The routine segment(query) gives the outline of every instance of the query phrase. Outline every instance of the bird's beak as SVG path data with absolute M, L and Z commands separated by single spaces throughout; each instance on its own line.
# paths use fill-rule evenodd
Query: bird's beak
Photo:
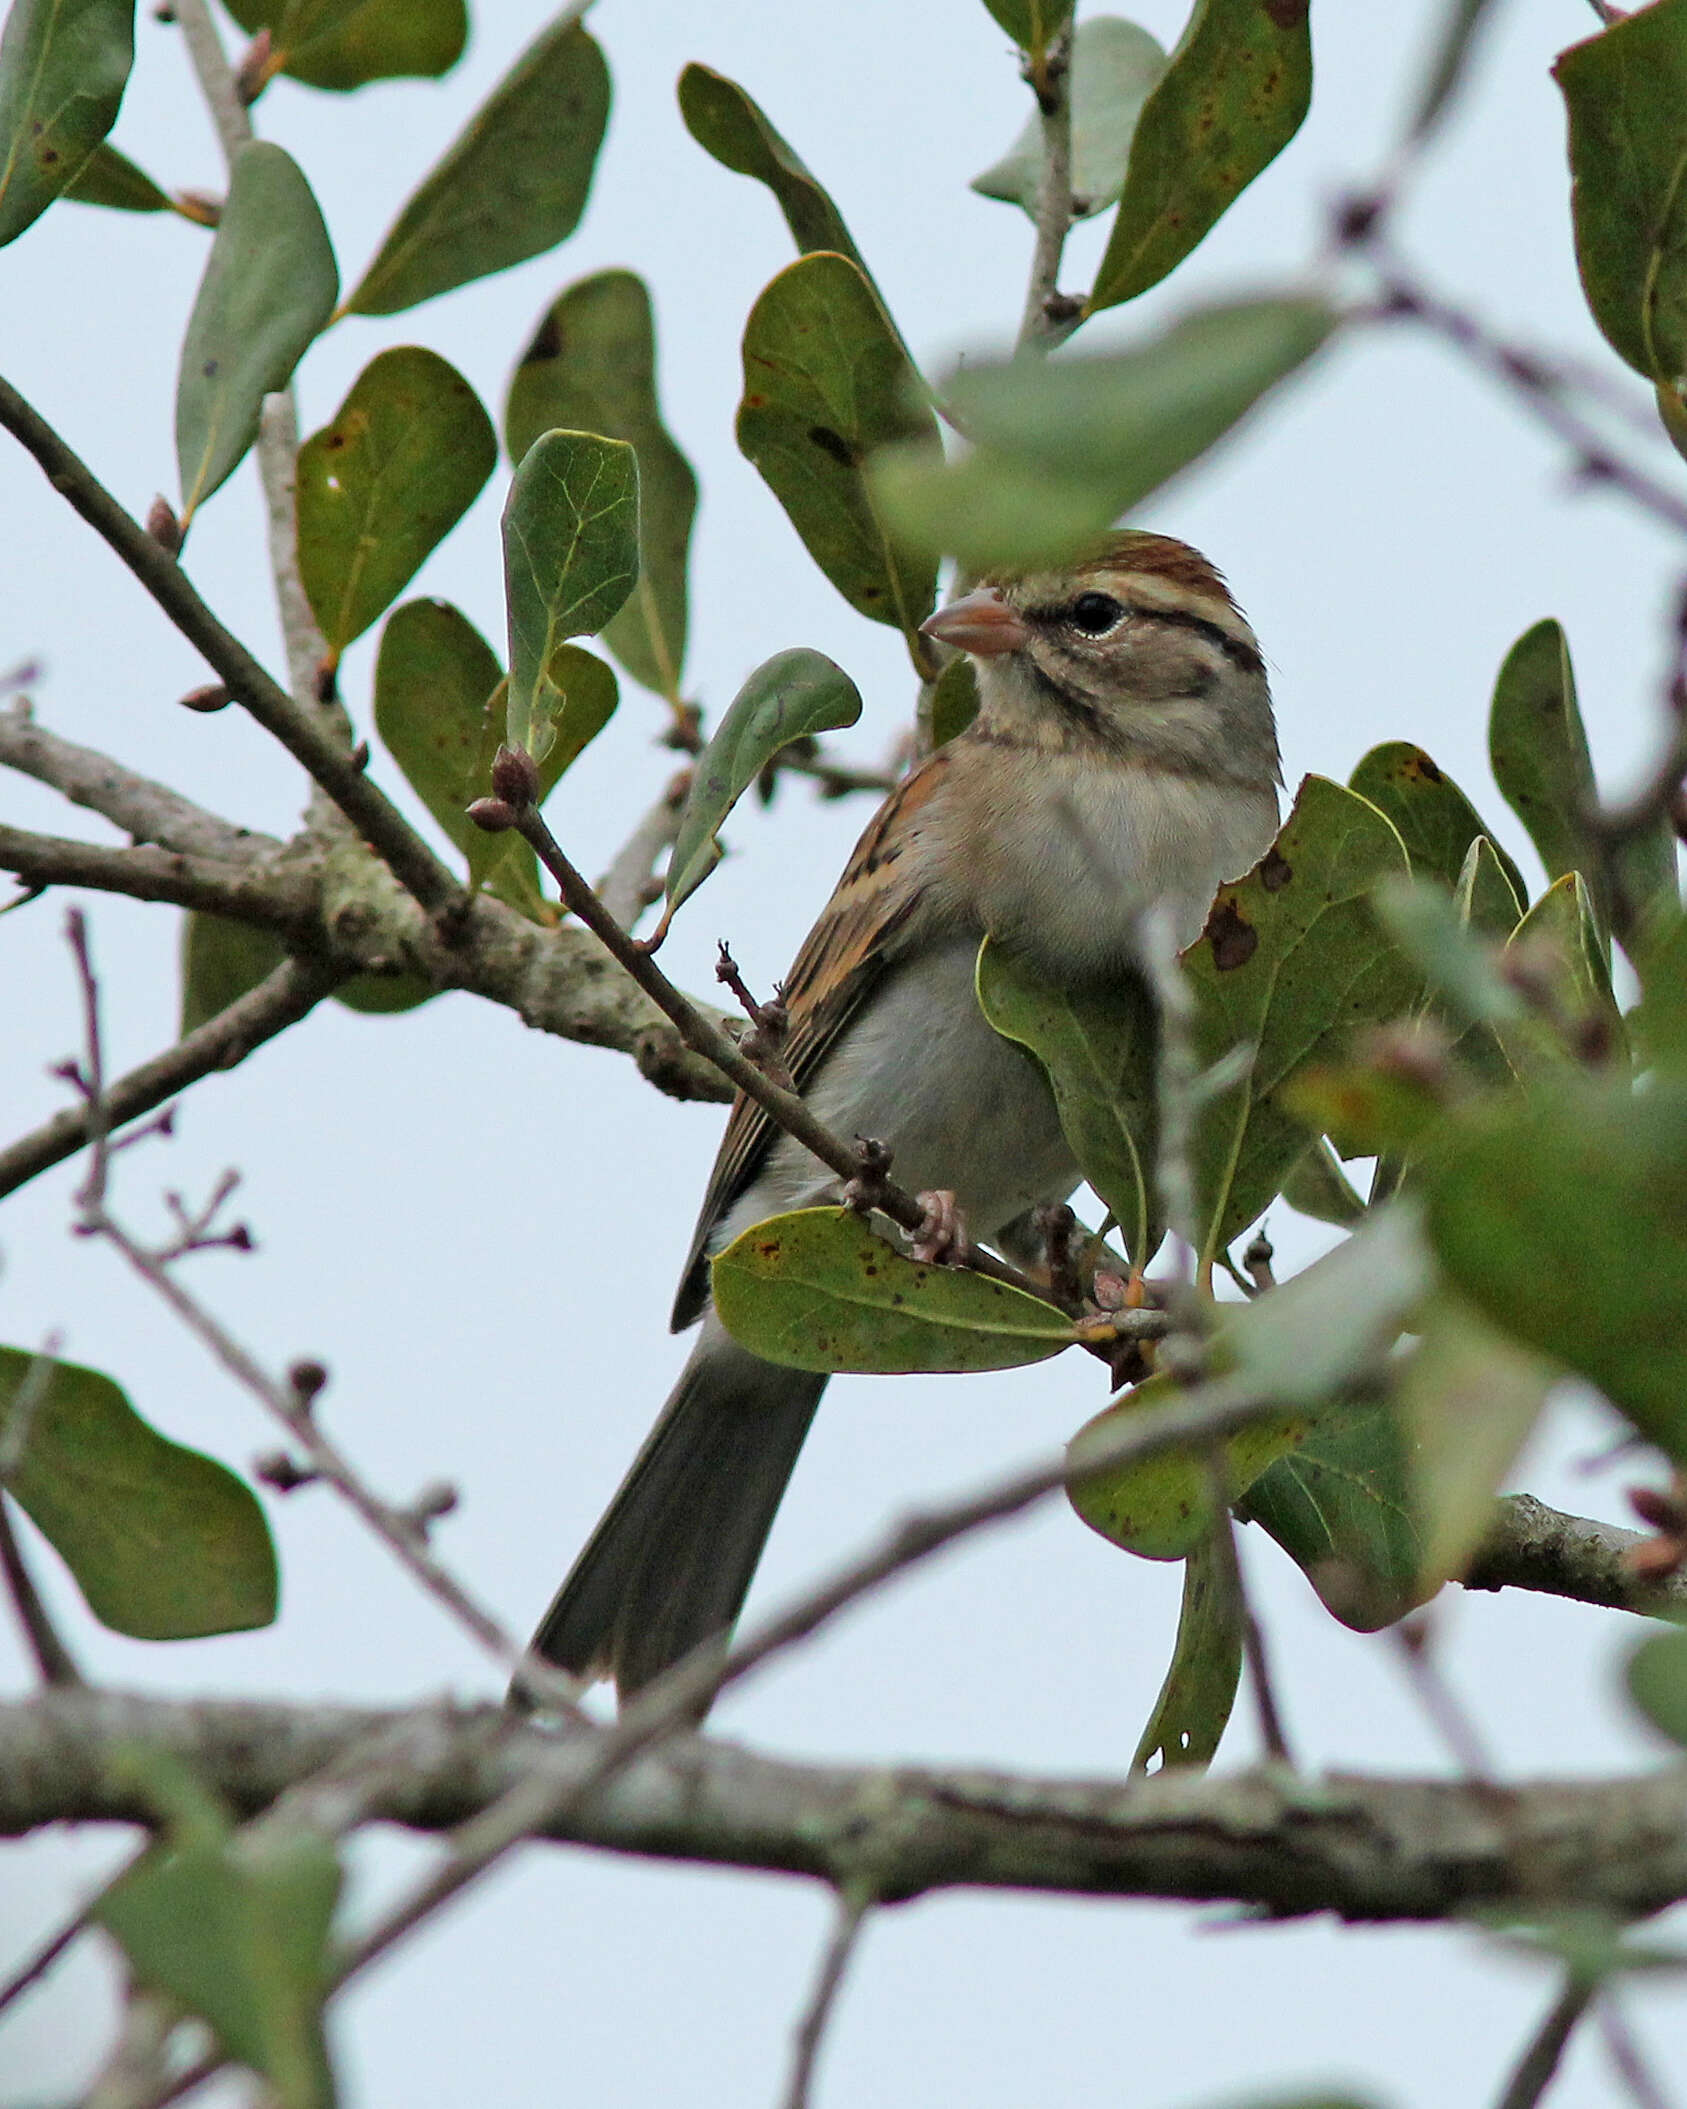
M 922 634 L 976 656 L 993 657 L 1018 650 L 1029 641 L 1030 629 L 993 586 L 976 590 L 938 610 L 921 625 Z

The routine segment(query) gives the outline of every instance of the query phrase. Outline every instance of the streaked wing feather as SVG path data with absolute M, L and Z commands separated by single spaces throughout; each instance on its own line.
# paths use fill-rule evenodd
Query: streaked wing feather
M 852 1015 L 905 948 L 906 932 L 921 899 L 914 872 L 899 861 L 918 829 L 918 814 L 940 792 L 951 762 L 944 748 L 909 775 L 885 801 L 858 842 L 830 902 L 803 945 L 782 989 L 790 1023 L 783 1057 L 798 1092 L 806 1092 Z M 777 1132 L 773 1121 L 742 1092 L 735 1101 L 703 1202 L 673 1310 L 672 1329 L 679 1331 L 699 1317 L 708 1298 L 706 1245 L 716 1225 L 754 1180 Z

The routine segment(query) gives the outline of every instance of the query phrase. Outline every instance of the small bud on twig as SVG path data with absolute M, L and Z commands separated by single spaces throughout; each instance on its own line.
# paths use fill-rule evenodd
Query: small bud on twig
M 859 1213 L 868 1214 L 882 1202 L 893 1154 L 887 1145 L 875 1138 L 858 1135 L 855 1139 L 858 1165 L 857 1174 L 846 1183 L 843 1194 L 844 1205 Z
M 213 683 L 191 690 L 178 699 L 181 706 L 198 713 L 207 714 L 214 713 L 228 707 L 232 700 L 231 692 L 225 684 Z
M 1276 1286 L 1272 1267 L 1274 1248 L 1262 1226 L 1244 1251 L 1243 1265 L 1258 1292 Z
M 432 1482 L 422 1490 L 403 1513 L 403 1519 L 424 1542 L 433 1523 L 456 1509 L 460 1498 L 457 1489 L 448 1482 Z
M 314 1469 L 300 1464 L 287 1453 L 279 1450 L 261 1455 L 254 1462 L 253 1470 L 258 1479 L 279 1493 L 288 1494 L 316 1481 L 320 1476 Z
M 477 827 L 486 832 L 503 832 L 516 825 L 516 811 L 505 801 L 498 798 L 485 797 L 473 801 L 466 809 L 466 814 Z
M 288 1378 L 298 1410 L 307 1414 L 313 1409 L 315 1401 L 328 1383 L 328 1371 L 322 1363 L 308 1358 L 293 1363 L 288 1372 Z
M 250 107 L 259 97 L 277 69 L 272 61 L 272 39 L 270 29 L 266 27 L 259 31 L 247 49 L 235 74 L 236 93 L 242 105 Z
M 519 811 L 537 802 L 539 787 L 537 767 L 529 753 L 521 747 L 502 745 L 497 751 L 492 764 L 491 779 L 494 796 Z
M 329 654 L 320 661 L 314 672 L 312 687 L 316 702 L 326 705 L 335 703 L 339 698 L 337 678 L 338 660 L 336 655 Z
M 171 193 L 171 201 L 178 213 L 192 222 L 213 229 L 220 225 L 225 201 L 215 194 L 191 188 L 184 188 Z
M 182 531 L 179 519 L 174 509 L 160 493 L 154 499 L 148 510 L 145 524 L 148 535 L 161 547 L 174 556 L 179 550 L 182 542 Z

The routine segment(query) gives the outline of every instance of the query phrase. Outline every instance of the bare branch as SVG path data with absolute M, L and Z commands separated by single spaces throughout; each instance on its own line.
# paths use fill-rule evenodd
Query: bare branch
M 0 763 L 58 790 L 73 803 L 100 814 L 139 842 L 231 863 L 257 862 L 277 852 L 282 846 L 270 836 L 237 826 L 193 804 L 182 795 L 99 752 L 71 742 L 37 724 L 27 699 L 21 698 L 0 713 Z
M 1458 1781 L 1195 1773 L 1177 1767 L 1143 1781 L 1044 1778 L 945 1768 L 797 1765 L 701 1736 L 674 1739 L 625 1768 L 607 1793 L 583 1792 L 613 1731 L 575 1725 L 562 1737 L 512 1720 L 495 1706 L 414 1709 L 413 1763 L 393 1772 L 365 1814 L 425 1832 L 457 1831 L 522 1784 L 543 1780 L 555 1811 L 543 1835 L 621 1852 L 808 1875 L 836 1885 L 868 1882 L 887 1903 L 956 1886 L 1243 1903 L 1284 1917 L 1327 1910 L 1357 1921 L 1458 1919 L 1486 1905 L 1601 1908 L 1622 1919 L 1646 1915 L 1687 1897 L 1687 1767 L 1659 1768 L 1633 1777 L 1542 1781 L 1489 1790 Z M 151 1823 L 155 1814 L 119 1753 L 138 1743 L 175 1754 L 241 1815 L 251 1815 L 403 1716 L 391 1710 L 155 1697 L 87 1690 L 46 1692 L 0 1706 L 0 1835 L 22 1835 L 55 1821 Z
M 836 1901 L 833 1925 L 807 2005 L 795 2031 L 792 2068 L 784 2100 L 784 2109 L 808 2109 L 819 2051 L 840 1990 L 873 1899 L 870 1891 L 858 1887 L 841 1890 Z
M 1570 2037 L 1598 1991 L 1597 1984 L 1572 1974 L 1515 2068 L 1496 2109 L 1535 2109 L 1554 2077 Z
M 1527 1494 L 1508 1496 L 1497 1503 L 1494 1520 L 1463 1582 L 1466 1588 L 1492 1590 L 1515 1586 L 1593 1605 L 1666 1616 L 1687 1610 L 1687 1576 L 1678 1575 L 1656 1582 L 1643 1580 L 1627 1562 L 1632 1550 L 1648 1542 L 1645 1534 L 1615 1525 L 1565 1514 Z
M 1072 222 L 1071 158 L 1070 33 L 1064 30 L 1051 40 L 1040 64 L 1028 67 L 1026 77 L 1036 97 L 1041 127 L 1042 154 L 1034 216 L 1035 247 L 1018 342 L 1021 350 L 1049 351 L 1069 334 L 1083 313 L 1081 302 L 1060 300 L 1057 283 L 1063 251 Z
M 227 863 L 218 858 L 143 845 L 121 848 L 34 833 L 0 824 L 0 867 L 36 889 L 54 885 L 82 887 L 221 915 L 274 929 L 302 944 L 320 937 L 321 874 L 300 864 Z
M 83 1680 L 74 1659 L 55 1628 L 26 1563 L 9 1514 L 4 1486 L 0 1486 L 0 1569 L 42 1682 L 52 1687 L 80 1686 Z
M 425 909 L 437 910 L 461 902 L 465 892 L 453 875 L 307 706 L 296 702 L 210 610 L 179 565 L 117 502 L 73 451 L 9 383 L 0 377 L 0 422 L 35 459 L 53 486 L 112 548 L 179 630 L 199 650 L 248 713 L 289 751 Z

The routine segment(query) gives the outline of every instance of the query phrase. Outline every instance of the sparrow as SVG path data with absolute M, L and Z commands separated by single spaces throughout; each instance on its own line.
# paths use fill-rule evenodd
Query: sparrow
M 974 658 L 980 707 L 971 725 L 916 766 L 873 816 L 782 988 L 790 1025 L 783 1055 L 796 1086 L 834 1133 L 884 1142 L 903 1188 L 952 1195 L 973 1236 L 992 1243 L 1037 1204 L 1066 1199 L 1080 1179 L 1041 1069 L 988 1025 L 975 999 L 975 958 L 985 936 L 1015 950 L 1042 979 L 1076 988 L 1137 971 L 1144 912 L 1164 903 L 1181 946 L 1200 934 L 1218 886 L 1252 867 L 1278 829 L 1279 756 L 1266 669 L 1256 640 L 1217 569 L 1189 546 L 1165 536 L 1128 531 L 1066 569 L 989 577 L 925 621 L 924 634 Z M 837 1202 L 838 1179 L 741 1094 L 729 1118 L 672 1309 L 675 1332 L 702 1320 L 700 1336 L 652 1432 L 535 1633 L 534 1653 L 585 1680 L 612 1676 L 623 1700 L 704 1642 L 727 1643 L 827 1379 L 757 1359 L 729 1336 L 710 1305 L 710 1257 L 752 1225 L 784 1211 Z

